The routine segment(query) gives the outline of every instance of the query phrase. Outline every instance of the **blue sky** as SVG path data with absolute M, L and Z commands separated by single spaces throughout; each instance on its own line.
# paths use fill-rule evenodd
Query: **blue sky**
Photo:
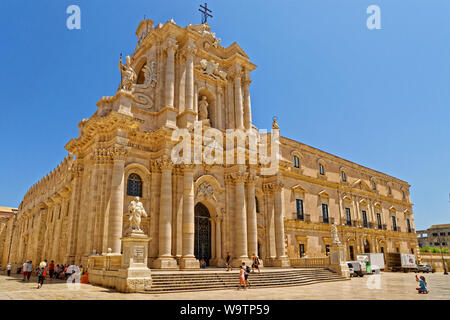
M 225 47 L 236 41 L 259 67 L 252 75 L 253 82 L 251 88 L 254 123 L 261 128 L 270 128 L 272 116 L 278 116 L 283 135 L 368 167 L 410 182 L 416 225 L 418 229 L 439 223 L 450 223 L 450 146 L 450 92 L 449 88 L 450 64 L 450 0 L 340 0 L 338 5 L 335 0 L 222 1 L 211 0 L 207 2 L 214 11 L 210 24 Z M 96 102 L 103 96 L 114 94 L 120 80 L 117 65 L 120 52 L 131 54 L 136 44 L 135 29 L 145 15 L 157 23 L 166 21 L 173 17 L 177 24 L 201 23 L 198 8 L 201 1 L 147 0 L 114 1 L 110 0 L 42 0 L 38 1 L 2 0 L 0 4 L 0 55 L 2 63 L 0 75 L 1 110 L 0 123 L 0 206 L 18 206 L 27 189 L 55 167 L 67 153 L 63 147 L 70 139 L 78 135 L 78 121 L 91 116 L 96 110 Z M 82 13 L 81 30 L 67 30 L 66 25 L 66 8 L 73 4 L 79 5 Z M 366 26 L 366 8 L 373 3 L 381 7 L 381 30 L 368 30 Z

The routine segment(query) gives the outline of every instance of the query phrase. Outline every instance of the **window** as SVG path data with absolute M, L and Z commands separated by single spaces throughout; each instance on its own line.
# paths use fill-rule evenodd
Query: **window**
M 384 247 L 379 248 L 381 249 L 381 253 L 385 254 L 384 253 Z
M 366 211 L 363 210 L 362 213 L 363 223 L 363 227 L 367 228 L 368 226 L 367 215 Z
M 437 236 L 439 234 L 436 233 L 432 233 L 432 236 Z
M 305 255 L 305 245 L 303 244 L 299 244 L 299 252 L 300 258 L 304 257 Z
M 139 175 L 133 173 L 129 175 L 127 182 L 127 195 L 130 196 L 138 197 L 142 197 L 142 181 Z
M 391 187 L 389 185 L 388 187 L 388 194 L 391 195 L 392 193 Z
M 348 226 L 351 226 L 352 224 L 351 217 L 351 213 L 350 208 L 345 208 L 346 214 L 346 222 Z
M 354 255 L 354 250 L 353 246 L 349 246 L 350 258 L 351 261 L 354 261 L 355 260 Z
M 346 173 L 343 171 L 341 173 L 342 181 L 345 182 L 347 181 Z
M 330 246 L 329 245 L 325 245 L 325 252 L 327 256 L 329 255 L 330 251 Z
M 406 219 L 408 233 L 411 233 L 412 232 L 411 228 L 410 219 Z
M 319 164 L 319 171 L 320 175 L 324 175 L 324 168 L 322 164 Z
M 328 223 L 329 222 L 328 211 L 328 205 L 326 204 L 322 204 L 322 215 L 323 221 L 324 223 Z
M 414 250 L 415 249 L 411 248 L 411 254 L 414 254 Z
M 378 229 L 380 229 L 381 231 L 382 227 L 381 214 L 379 213 L 377 213 L 377 219 Z
M 300 168 L 299 160 L 300 159 L 296 156 L 293 157 L 294 167 L 296 168 Z
M 392 225 L 393 231 L 397 231 L 396 217 L 394 216 L 392 216 Z
M 372 189 L 375 190 L 376 190 L 376 184 L 373 180 L 372 182 Z
M 450 236 L 450 232 L 448 232 L 449 237 Z
M 441 236 L 445 236 L 445 232 L 441 232 L 440 235 Z
M 400 251 L 398 247 L 396 249 L 397 254 L 398 253 L 400 252 Z
M 259 210 L 259 202 L 257 197 L 255 197 L 255 208 L 257 213 L 261 212 Z
M 303 200 L 299 199 L 296 199 L 296 205 L 297 219 L 300 220 L 304 220 L 304 215 L 303 204 Z

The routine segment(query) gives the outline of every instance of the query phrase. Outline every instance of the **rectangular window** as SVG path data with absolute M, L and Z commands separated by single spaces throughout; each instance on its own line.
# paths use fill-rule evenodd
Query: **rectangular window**
M 445 236 L 445 232 L 441 232 L 440 235 L 441 236 Z
M 305 255 L 305 245 L 303 244 L 299 244 L 299 252 L 300 258 L 304 257 Z
M 342 181 L 345 182 L 347 181 L 346 174 L 343 170 L 342 172 Z
M 296 156 L 294 156 L 294 166 L 295 168 L 299 168 L 300 167 L 299 162 L 299 158 Z
M 324 175 L 324 168 L 322 164 L 319 164 L 319 171 L 320 175 Z
M 325 252 L 328 257 L 330 250 L 329 248 L 331 247 L 328 245 L 326 245 L 325 248 Z
M 352 225 L 351 220 L 351 213 L 350 208 L 345 208 L 346 212 L 346 222 L 348 226 L 351 226 Z
M 385 254 L 384 253 L 384 247 L 381 247 L 381 253 Z
M 411 248 L 411 254 L 414 254 L 414 250 L 415 249 Z
M 323 221 L 324 223 L 328 223 L 329 222 L 328 211 L 328 205 L 326 204 L 322 204 L 322 215 Z
M 411 233 L 412 232 L 411 228 L 410 219 L 406 219 L 407 225 L 408 233 Z
M 350 258 L 351 262 L 352 261 L 356 260 L 354 258 L 354 250 L 353 246 L 349 246 Z
M 393 231 L 397 231 L 396 218 L 395 216 L 392 216 L 392 225 Z
M 377 213 L 377 219 L 378 229 L 380 229 L 381 231 L 382 227 L 381 214 L 379 213 Z
M 296 205 L 297 219 L 300 220 L 304 220 L 304 215 L 303 204 L 303 200 L 299 199 L 296 199 Z
M 439 234 L 436 233 L 432 233 L 432 236 L 437 236 Z
M 367 228 L 368 226 L 367 215 L 366 211 L 363 210 L 362 213 L 363 223 L 363 227 Z

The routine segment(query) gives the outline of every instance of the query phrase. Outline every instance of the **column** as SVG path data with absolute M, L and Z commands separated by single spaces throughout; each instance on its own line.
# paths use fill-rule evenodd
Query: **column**
M 234 129 L 235 127 L 235 122 L 234 101 L 234 93 L 233 84 L 230 82 L 228 82 L 227 87 L 227 108 L 226 112 L 227 118 L 226 124 L 227 123 L 226 129 Z
M 236 256 L 241 262 L 243 258 L 244 259 L 248 259 L 247 244 L 247 218 L 245 198 L 245 182 L 247 177 L 246 173 L 239 172 L 232 175 L 235 181 L 235 194 L 236 198 L 235 207 L 235 236 L 236 246 L 235 244 L 236 252 Z
M 218 87 L 217 92 L 217 107 L 216 109 L 217 113 L 216 115 L 217 123 L 216 127 L 221 130 L 223 130 L 223 122 L 222 118 L 223 114 L 223 91 L 222 87 Z
M 282 198 L 282 190 L 283 186 L 280 182 L 274 185 L 275 192 L 274 195 L 274 207 L 275 211 L 274 215 L 275 231 L 275 237 L 276 247 L 277 259 L 286 258 L 285 249 L 285 239 L 283 215 Z
M 186 102 L 185 100 L 186 106 L 186 111 L 194 111 L 194 67 L 193 54 L 195 51 L 195 46 L 193 40 L 188 40 L 186 48 Z
M 112 248 L 112 253 L 121 253 L 121 239 L 122 235 L 123 213 L 124 189 L 124 169 L 126 154 L 125 150 L 117 150 L 113 152 L 113 162 L 114 160 L 112 171 L 111 189 L 110 210 L 108 225 L 108 248 Z
M 241 66 L 236 64 L 235 68 L 234 81 L 235 104 L 235 106 L 236 129 L 244 129 L 243 112 L 242 90 L 241 83 Z
M 222 240 L 221 227 L 221 223 L 222 219 L 219 217 L 217 217 L 216 220 L 216 257 L 219 264 L 222 257 Z
M 174 107 L 174 90 L 175 89 L 174 82 L 175 56 L 175 52 L 177 48 L 176 40 L 173 36 L 169 36 L 166 40 L 165 44 L 165 48 L 167 52 L 166 70 L 165 79 L 165 106 Z
M 190 165 L 184 165 L 184 181 L 183 204 L 182 228 L 183 232 L 183 242 L 182 251 L 183 255 L 181 260 L 180 265 L 182 269 L 196 269 L 200 267 L 199 262 L 194 255 L 194 241 L 195 223 L 194 200 L 194 182 L 193 178 L 194 170 L 194 166 Z
M 176 261 L 172 256 L 171 251 L 172 247 L 171 243 L 172 237 L 172 166 L 171 160 L 163 160 L 161 163 L 161 185 L 160 206 L 159 229 L 159 256 L 156 262 L 156 267 L 162 269 L 169 269 L 176 268 Z
M 247 71 L 246 73 L 246 78 L 244 82 L 244 121 L 245 129 L 251 129 L 252 125 L 251 105 L 251 101 L 249 88 L 251 81 L 249 78 L 249 75 Z
M 248 232 L 248 251 L 249 255 L 257 254 L 257 217 L 255 203 L 255 185 L 257 177 L 254 175 L 250 175 L 248 179 L 247 188 L 247 218 L 248 224 L 247 228 Z
M 215 226 L 216 228 L 215 222 L 215 218 L 211 218 L 209 219 L 211 226 L 211 260 L 215 259 L 216 257 L 216 235 L 215 232 L 216 234 Z

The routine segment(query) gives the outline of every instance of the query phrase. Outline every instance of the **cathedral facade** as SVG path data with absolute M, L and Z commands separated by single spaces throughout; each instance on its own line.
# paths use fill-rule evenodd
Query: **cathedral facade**
M 140 223 L 142 230 L 150 237 L 148 267 L 160 269 L 197 269 L 202 258 L 211 266 L 223 266 L 229 252 L 234 266 L 250 260 L 254 254 L 259 256 L 265 266 L 288 266 L 303 258 L 327 257 L 332 240 L 330 234 L 332 224 L 336 225 L 341 242 L 345 245 L 347 260 L 355 260 L 358 253 L 373 252 L 397 252 L 418 254 L 413 215 L 408 183 L 284 137 L 274 140 L 278 126 L 275 119 L 265 151 L 278 150 L 275 170 L 263 171 L 273 164 L 263 163 L 248 152 L 253 148 L 260 154 L 262 136 L 253 124 L 250 94 L 250 74 L 256 67 L 237 43 L 225 48 L 207 24 L 180 27 L 173 20 L 155 26 L 151 20 L 143 20 L 137 29 L 138 45 L 124 65 L 120 60 L 121 83 L 115 95 L 102 98 L 97 104 L 98 109 L 90 118 L 79 122 L 79 136 L 69 141 L 65 147 L 69 153 L 59 166 L 29 189 L 15 214 L 1 220 L 0 237 L 0 259 L 3 266 L 9 262 L 20 265 L 26 260 L 36 262 L 46 259 L 61 263 L 86 264 L 90 255 L 120 254 L 123 250 L 121 240 L 129 226 L 128 205 L 138 197 L 147 214 Z M 212 135 L 227 148 L 223 154 L 212 150 L 216 161 L 209 162 L 202 156 L 196 158 L 196 150 L 203 154 L 208 147 Z M 242 147 L 229 147 L 223 135 L 237 131 L 256 137 L 255 141 L 248 139 Z M 174 161 L 174 152 L 182 138 L 185 147 L 182 152 L 183 161 Z M 239 151 L 243 151 L 243 161 L 225 161 L 225 153 L 234 160 L 238 158 Z

